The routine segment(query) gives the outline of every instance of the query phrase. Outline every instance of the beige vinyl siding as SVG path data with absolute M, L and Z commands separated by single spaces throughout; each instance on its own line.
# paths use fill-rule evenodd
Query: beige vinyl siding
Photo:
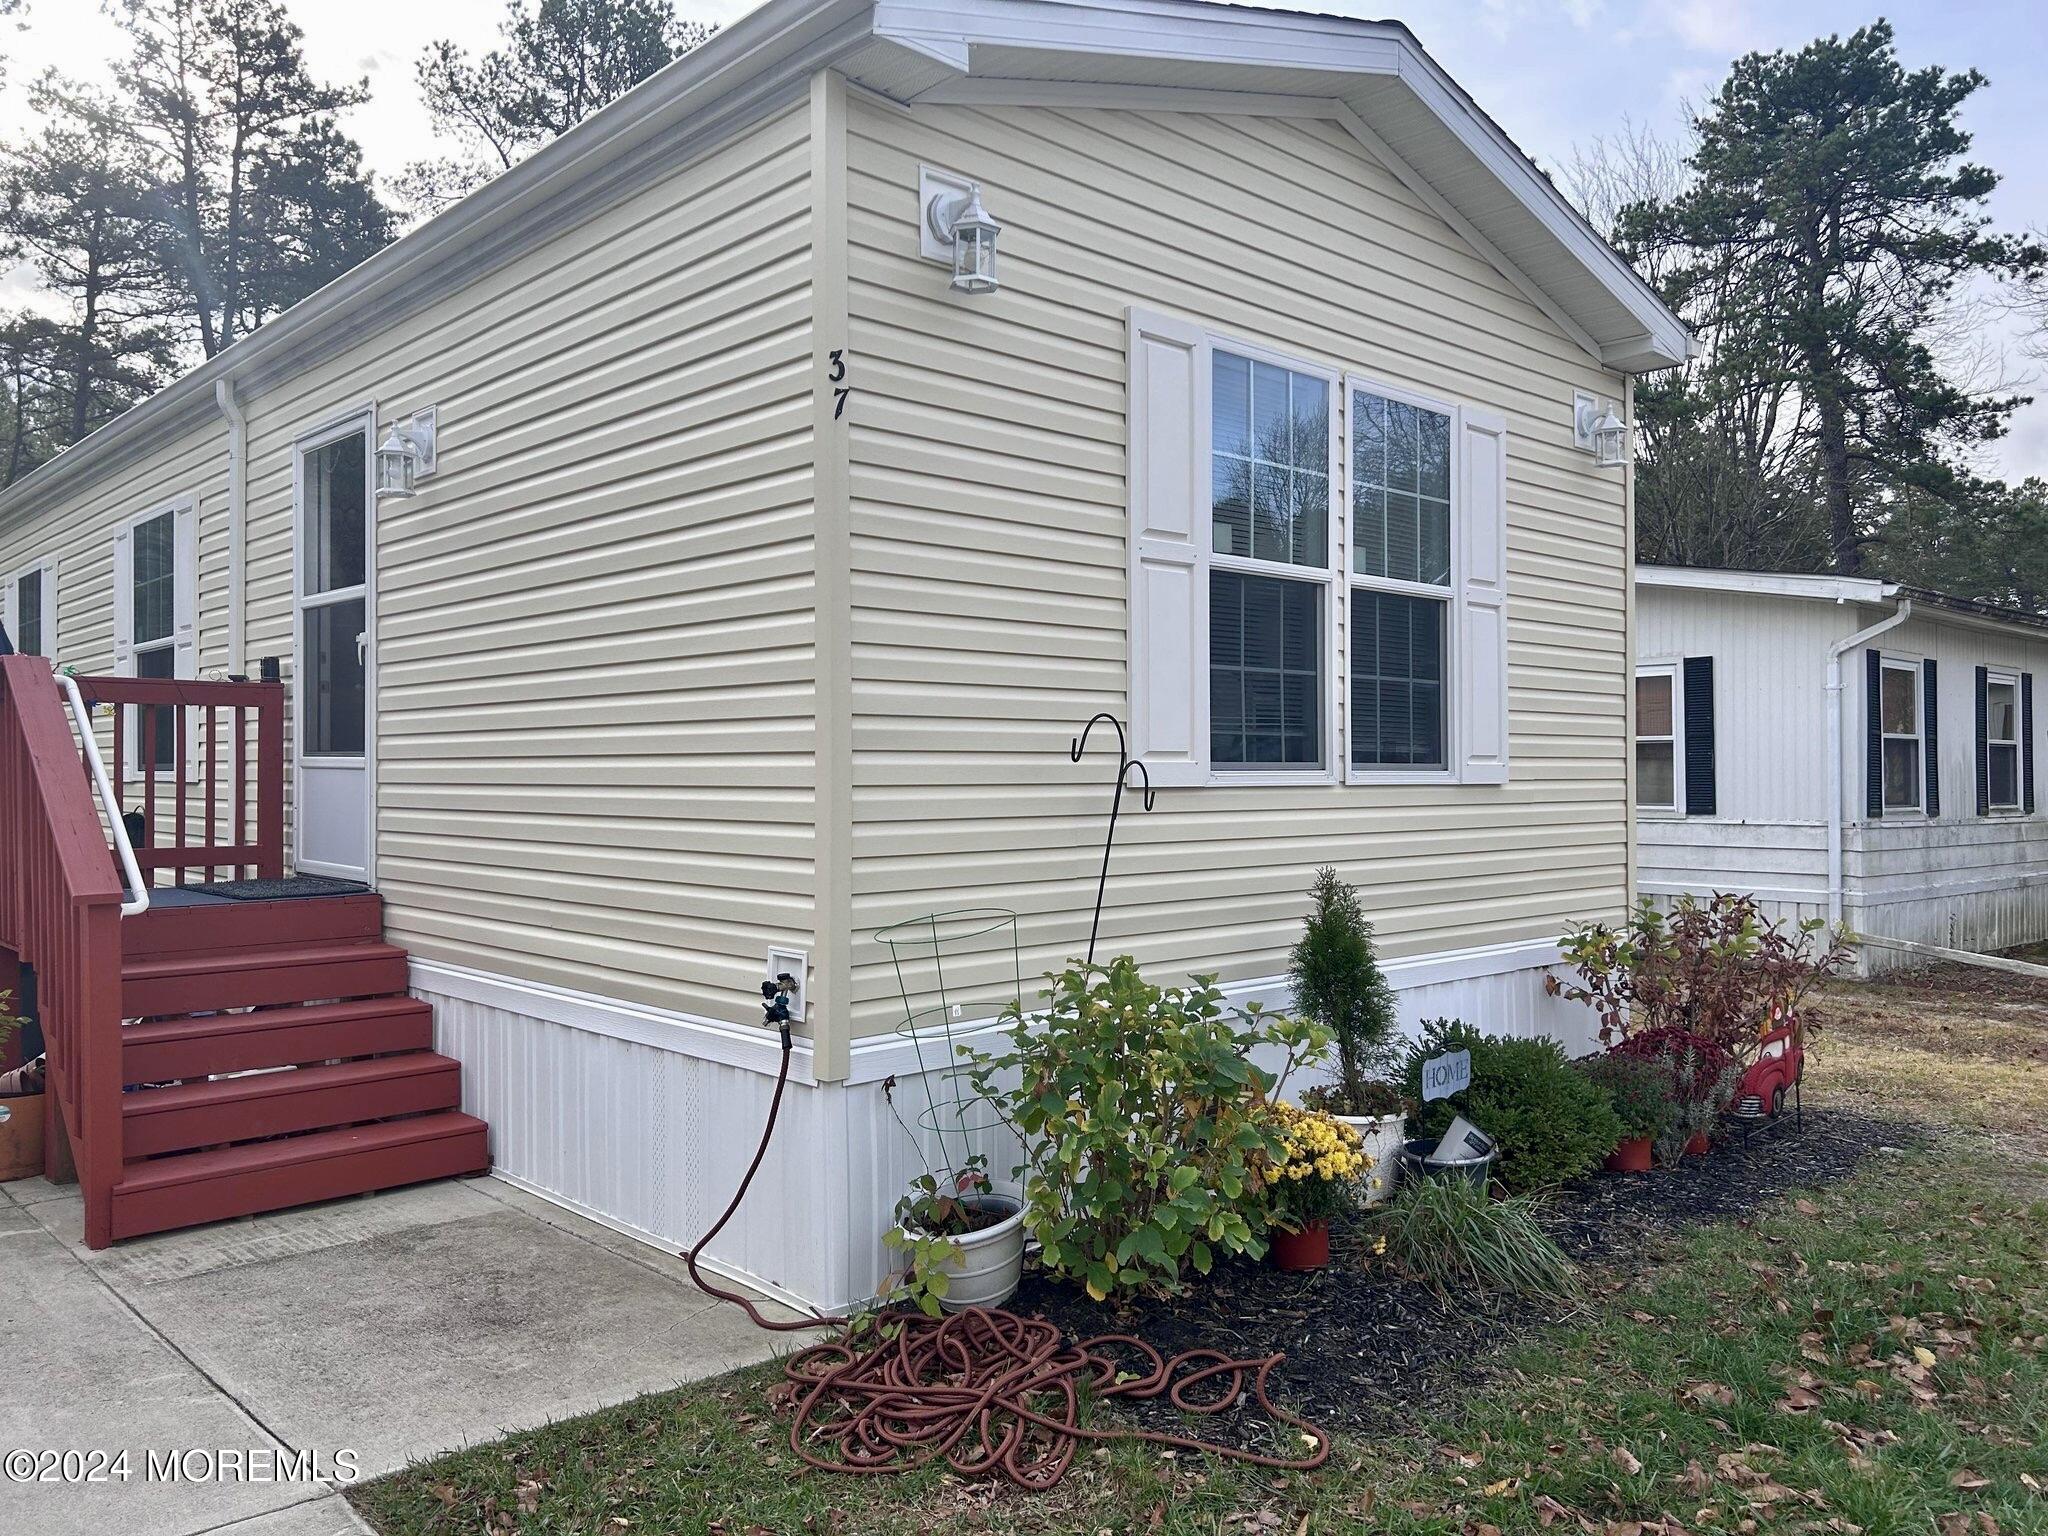
M 1081 766 L 1067 760 L 1069 738 L 1096 709 L 1126 715 L 1125 307 L 1139 303 L 1319 363 L 1502 412 L 1508 417 L 1511 777 L 1508 785 L 1167 789 L 1149 816 L 1126 798 L 1101 952 L 1133 951 L 1162 977 L 1199 970 L 1243 980 L 1280 973 L 1316 865 L 1335 861 L 1360 886 L 1391 957 L 1553 937 L 1568 918 L 1614 914 L 1626 901 L 1627 564 L 1623 482 L 1570 445 L 1571 391 L 1623 389 L 1333 123 L 1073 108 L 893 109 L 859 97 L 850 127 L 854 744 L 855 1034 L 891 1029 L 902 1011 L 877 927 L 928 910 L 987 903 L 1019 910 L 1027 976 L 1085 948 L 1115 747 L 1099 735 Z M 975 301 L 949 294 L 944 269 L 916 258 L 915 192 L 920 161 L 974 176 L 1001 221 L 1002 293 Z
M 226 428 L 217 417 L 199 423 L 53 503 L 0 522 L 0 576 L 9 576 L 45 557 L 56 556 L 58 596 L 57 663 L 90 675 L 112 672 L 115 647 L 114 540 L 122 528 L 137 517 L 188 496 L 197 500 L 199 565 L 197 583 L 199 635 L 198 663 L 202 676 L 226 667 L 226 597 L 227 565 Z
M 246 663 L 277 655 L 293 677 L 293 461 L 298 438 L 374 401 L 380 428 L 429 404 L 439 410 L 439 468 L 412 499 L 378 506 L 376 883 L 386 900 L 387 934 L 420 958 L 736 1022 L 752 1017 L 768 943 L 814 943 L 810 213 L 807 114 L 780 113 L 676 170 L 427 304 L 362 325 L 360 341 L 303 369 L 240 386 L 249 428 Z M 216 417 L 189 442 L 90 488 L 91 516 L 70 505 L 0 531 L 0 550 L 39 552 L 38 527 L 63 528 L 63 659 L 100 671 L 112 657 L 108 582 L 114 521 L 187 488 L 202 492 L 202 666 L 225 668 L 225 427 Z

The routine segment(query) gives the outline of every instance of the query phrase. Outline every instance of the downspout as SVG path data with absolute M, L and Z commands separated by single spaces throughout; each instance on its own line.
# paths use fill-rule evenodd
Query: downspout
M 231 378 L 221 378 L 215 383 L 215 401 L 229 428 L 228 478 L 227 571 L 228 611 L 227 672 L 233 677 L 245 673 L 245 626 L 244 605 L 246 522 L 247 421 L 235 394 Z
M 1839 928 L 1842 922 L 1844 891 L 1844 794 L 1842 690 L 1841 661 L 1843 655 L 1906 622 L 1912 614 L 1912 600 L 1903 598 L 1892 615 L 1833 644 L 1828 655 L 1826 675 L 1828 726 L 1828 760 L 1829 804 L 1827 822 L 1829 928 Z

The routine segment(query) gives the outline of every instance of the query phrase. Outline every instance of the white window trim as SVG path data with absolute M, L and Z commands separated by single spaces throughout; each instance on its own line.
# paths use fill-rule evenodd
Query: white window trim
M 1883 651 L 1880 657 L 1879 719 L 1879 803 L 1882 816 L 1910 814 L 1926 814 L 1926 724 L 1923 658 Z M 1917 769 L 1913 781 L 1914 800 L 1909 804 L 1891 804 L 1884 794 L 1884 744 L 1890 741 L 1910 740 L 1915 741 Z M 1912 677 L 1916 731 L 1911 734 L 1886 732 L 1883 727 L 1882 703 L 1884 674 L 1888 670 L 1908 673 Z
M 115 676 L 138 677 L 138 647 L 134 637 L 133 547 L 136 530 L 144 524 L 170 514 L 173 528 L 173 622 L 170 636 L 147 642 L 141 649 L 171 649 L 174 680 L 194 680 L 198 674 L 198 496 L 189 492 L 152 505 L 124 520 L 117 529 L 114 581 L 115 623 Z M 140 759 L 140 730 L 125 731 L 124 772 L 138 780 L 147 773 L 159 782 L 175 782 L 176 766 L 144 768 Z M 187 778 L 197 778 L 199 767 L 197 744 L 198 711 L 185 712 Z
M 1990 749 L 1995 746 L 2009 746 L 2014 750 L 2015 766 L 2014 780 L 2015 798 L 2011 803 L 2001 803 L 1990 799 L 1989 776 L 1987 769 L 1987 814 L 1991 816 L 2024 816 L 2024 783 L 2025 763 L 2021 675 L 2016 669 L 1987 665 L 1986 672 L 1987 707 L 1986 716 L 1986 742 L 1987 764 Z M 2014 735 L 2010 738 L 1994 738 L 1990 737 L 1989 689 L 1999 685 L 2010 686 L 2013 697 Z
M 58 656 L 57 561 L 54 556 L 45 556 L 15 570 L 5 578 L 4 591 L 0 591 L 0 623 L 4 623 L 11 644 L 19 648 L 22 638 L 19 631 L 18 595 L 20 582 L 31 575 L 38 576 L 42 600 L 39 653 L 54 663 Z
M 1684 714 L 1682 694 L 1682 661 L 1677 658 L 1659 658 L 1638 663 L 1633 677 L 1664 676 L 1670 680 L 1672 709 L 1673 801 L 1668 805 L 1644 805 L 1633 798 L 1634 777 L 1631 773 L 1632 791 L 1631 802 L 1635 815 L 1651 819 L 1684 820 L 1686 797 L 1684 744 Z M 1662 741 L 1661 737 L 1645 738 L 1634 722 L 1634 711 L 1632 707 L 1630 749 L 1632 766 L 1636 746 L 1644 739 Z
M 1462 782 L 1457 766 L 1463 760 L 1458 695 L 1462 674 L 1467 539 L 1461 531 L 1465 410 L 1461 405 L 1397 386 L 1365 373 L 1347 373 L 1343 381 L 1343 430 L 1338 478 L 1342 481 L 1339 566 L 1342 577 L 1343 620 L 1338 636 L 1343 724 L 1340 739 L 1346 785 L 1430 785 Z M 1450 424 L 1449 501 L 1450 578 L 1449 587 L 1359 575 L 1351 570 L 1351 462 L 1349 448 L 1354 438 L 1351 418 L 1353 394 L 1360 391 L 1448 416 Z M 1350 597 L 1356 584 L 1378 591 L 1442 601 L 1446 609 L 1441 694 L 1443 767 L 1354 765 L 1350 749 L 1349 682 Z
M 1340 619 L 1342 555 L 1341 526 L 1348 499 L 1339 489 L 1344 441 L 1340 402 L 1332 402 L 1329 419 L 1330 506 L 1326 518 L 1326 564 L 1322 567 L 1297 566 L 1215 552 L 1213 520 L 1213 356 L 1218 350 L 1323 380 L 1332 393 L 1344 389 L 1340 371 L 1255 342 L 1204 328 L 1203 354 L 1198 363 L 1201 388 L 1196 434 L 1198 438 L 1198 502 L 1210 572 L 1221 570 L 1321 585 L 1323 591 L 1322 612 L 1323 705 L 1321 727 L 1321 767 L 1226 767 L 1210 762 L 1208 783 L 1218 786 L 1328 785 L 1337 783 L 1344 738 L 1339 723 L 1342 630 Z M 1211 661 L 1205 650 L 1201 686 L 1207 687 Z

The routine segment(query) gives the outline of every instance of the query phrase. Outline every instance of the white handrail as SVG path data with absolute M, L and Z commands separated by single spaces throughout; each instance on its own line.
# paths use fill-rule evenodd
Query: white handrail
M 134 893 L 122 902 L 120 910 L 123 917 L 135 916 L 148 911 L 150 904 L 149 889 L 144 880 L 100 751 L 89 713 L 74 679 L 59 672 L 55 677 L 66 697 L 81 744 L 82 752 L 106 815 L 115 850 L 120 860 L 127 892 Z

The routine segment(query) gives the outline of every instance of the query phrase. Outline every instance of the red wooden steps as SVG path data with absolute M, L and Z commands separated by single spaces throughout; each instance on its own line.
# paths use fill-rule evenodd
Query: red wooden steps
M 128 961 L 123 968 L 123 1015 L 133 1019 L 226 1009 L 402 994 L 410 981 L 406 951 L 380 942 L 347 940 L 332 943 L 142 958 Z
M 231 1142 L 290 1134 L 421 1112 L 460 1108 L 460 1063 L 434 1052 L 414 1052 L 402 1055 L 238 1075 L 126 1094 L 123 1103 L 124 1156 L 129 1160 Z
M 123 1081 L 131 1086 L 275 1067 L 307 1065 L 359 1056 L 429 1050 L 433 1042 L 433 1013 L 429 1004 L 409 997 L 386 997 L 341 1003 L 277 1007 L 199 1017 L 182 1017 L 129 1025 L 123 1031 Z
M 478 1172 L 489 1166 L 487 1126 L 473 1116 L 450 1111 L 154 1159 L 130 1166 L 113 1190 L 113 1236 L 118 1239 L 423 1181 Z
M 461 1064 L 433 1051 L 432 1007 L 407 995 L 410 962 L 404 949 L 382 942 L 382 900 L 366 894 L 245 902 L 170 900 L 123 924 L 122 1043 L 124 1170 L 112 1193 L 112 1235 L 117 1239 L 489 1169 L 488 1128 L 461 1111 Z

